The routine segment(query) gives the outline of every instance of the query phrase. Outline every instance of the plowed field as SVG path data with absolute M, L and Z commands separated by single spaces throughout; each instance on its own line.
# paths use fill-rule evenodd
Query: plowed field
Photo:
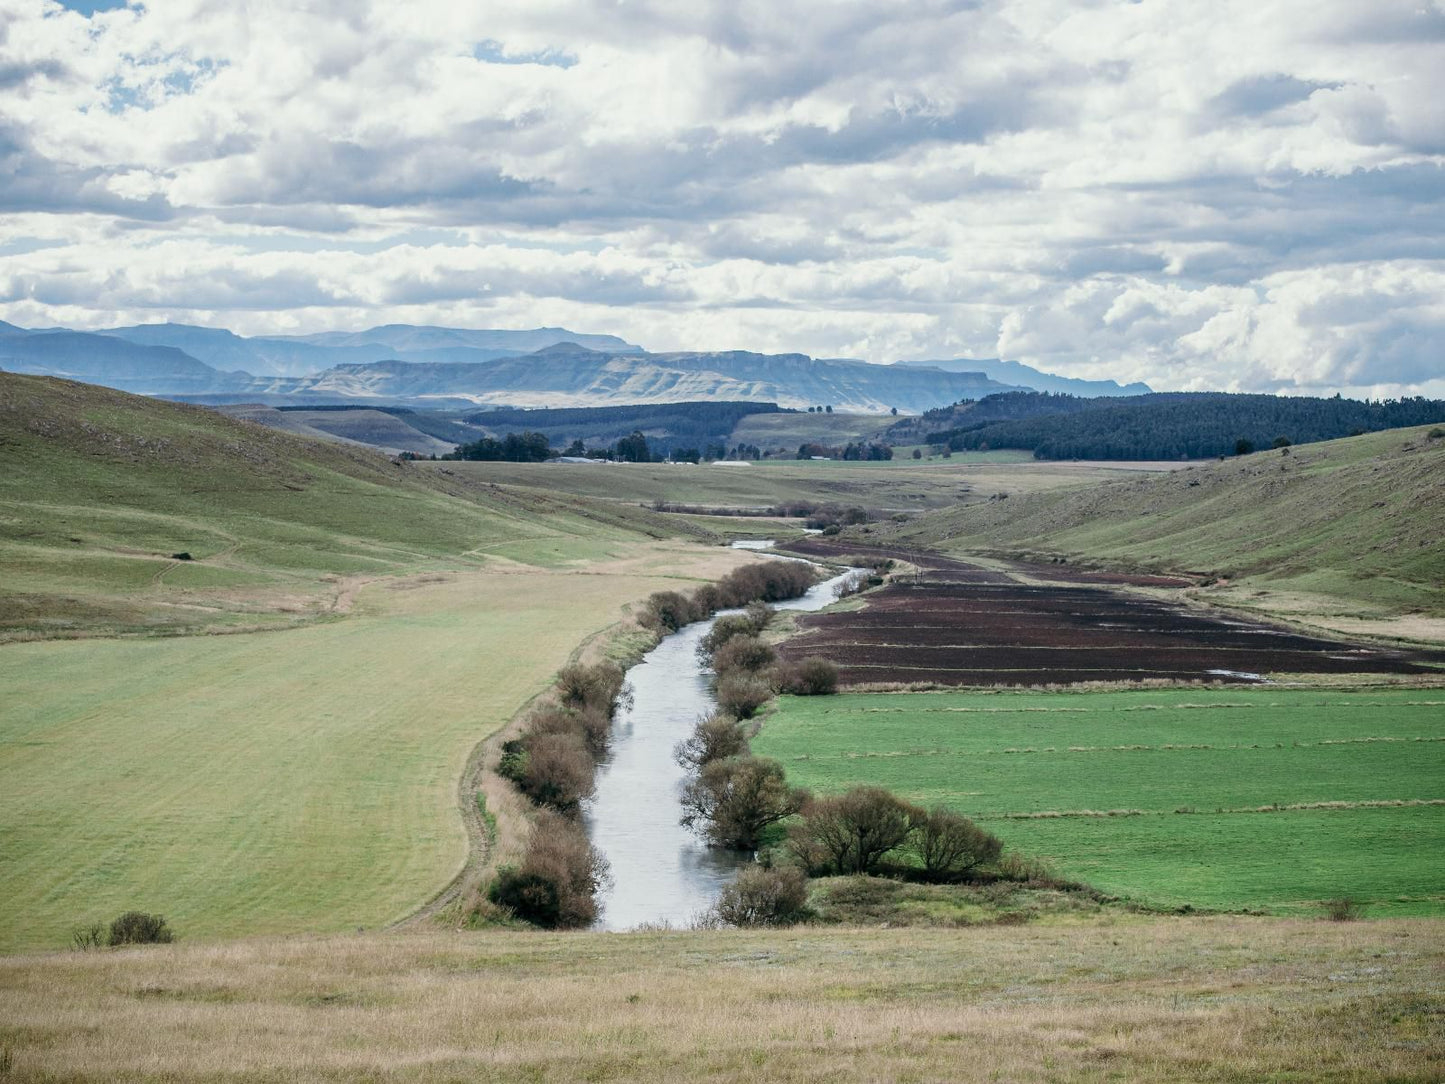
M 1268 674 L 1426 674 L 1445 661 L 1445 652 L 1408 651 L 1313 637 L 1264 623 L 1222 617 L 1163 600 L 1133 595 L 1081 574 L 1076 582 L 1066 582 L 1071 573 L 1050 568 L 1051 584 L 1025 584 L 1011 575 L 928 554 L 885 549 L 861 550 L 819 539 L 792 548 L 816 556 L 884 556 L 907 560 L 922 569 L 917 577 L 894 582 L 868 595 L 866 609 L 799 617 L 800 635 L 782 647 L 784 657 L 823 656 L 839 666 L 841 684 L 922 683 L 949 685 L 1026 685 L 1155 679 L 1249 682 Z

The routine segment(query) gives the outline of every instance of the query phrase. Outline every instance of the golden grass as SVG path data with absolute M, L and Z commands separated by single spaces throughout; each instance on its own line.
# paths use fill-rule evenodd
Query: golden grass
M 1126 917 L 1089 926 L 926 930 L 856 930 L 615 934 L 417 933 L 192 945 L 0 960 L 0 1048 L 11 1051 L 13 1080 L 768 1081 L 910 1080 L 1209 1081 L 1427 1081 L 1445 1073 L 1445 1002 L 1439 983 L 1445 952 L 1439 921 L 1401 920 L 1361 923 L 1229 918 L 1148 920 Z

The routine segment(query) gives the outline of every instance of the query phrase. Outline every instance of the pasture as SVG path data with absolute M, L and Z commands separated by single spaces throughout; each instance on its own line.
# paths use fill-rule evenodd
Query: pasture
M 907 693 L 782 699 L 753 742 L 754 752 L 782 760 L 791 781 L 827 793 L 862 784 L 879 784 L 920 805 L 945 804 L 978 820 L 1018 852 L 1049 859 L 1061 873 L 1150 906 L 1316 913 L 1326 899 L 1350 896 L 1376 914 L 1445 914 L 1445 877 L 1438 858 L 1445 846 L 1445 689 L 1362 690 L 1242 688 L 1065 693 Z
M 288 1080 L 431 1082 L 452 1081 L 838 1081 L 1438 1081 L 1445 1022 L 1439 981 L 1445 950 L 1437 923 L 1413 920 L 1342 924 L 1319 921 L 1121 916 L 1103 924 L 934 930 L 823 929 L 615 934 L 428 933 L 258 940 L 0 960 L 0 1049 L 9 1053 L 9 1080 L 237 1081 Z
M 669 464 L 516 464 L 496 462 L 418 463 L 420 471 L 445 469 L 472 483 L 494 483 L 633 504 L 648 504 L 657 501 L 730 508 L 764 508 L 795 500 L 864 507 L 878 514 L 952 508 L 961 502 L 984 501 L 998 493 L 1034 493 L 1134 474 L 1141 469 L 1139 464 L 1070 463 L 1062 464 L 1019 462 L 1017 454 L 984 452 L 931 461 L 904 459 L 877 462 L 772 460 L 737 466 Z M 1173 466 L 1164 463 L 1153 468 L 1166 471 Z
M 503 562 L 488 571 L 438 573 L 382 580 L 359 590 L 348 617 L 284 631 L 210 636 L 11 643 L 0 651 L 0 952 L 62 947 L 75 926 L 135 908 L 162 913 L 188 939 L 377 926 L 398 919 L 439 891 L 459 869 L 467 853 L 456 788 L 469 752 L 545 687 L 581 641 L 622 618 L 624 605 L 663 587 L 712 579 L 747 557 L 735 551 L 632 541 L 597 547 L 587 566 L 546 568 Z

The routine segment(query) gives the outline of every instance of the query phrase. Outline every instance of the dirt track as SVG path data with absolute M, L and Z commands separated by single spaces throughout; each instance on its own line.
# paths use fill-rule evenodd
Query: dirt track
M 839 665 L 841 684 L 922 682 L 953 685 L 1020 685 L 1156 679 L 1246 682 L 1271 673 L 1362 673 L 1425 674 L 1433 672 L 1424 662 L 1445 662 L 1445 652 L 1406 651 L 1318 638 L 1259 622 L 1232 619 L 1117 590 L 1108 583 L 1184 587 L 1186 580 L 1028 568 L 1031 579 L 1044 570 L 1057 583 L 1027 584 L 1010 575 L 931 554 L 882 548 L 865 549 L 812 538 L 790 548 L 817 557 L 876 556 L 906 560 L 921 569 L 917 577 L 893 582 L 869 595 L 866 609 L 799 617 L 800 636 L 782 646 L 783 657 L 823 656 Z

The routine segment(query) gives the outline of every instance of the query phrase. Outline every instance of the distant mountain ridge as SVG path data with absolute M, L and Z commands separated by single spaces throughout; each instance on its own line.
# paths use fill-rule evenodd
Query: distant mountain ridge
M 837 411 L 910 414 L 1025 387 L 986 373 L 987 365 L 1028 377 L 1036 383 L 1107 384 L 1114 395 L 1126 391 L 1113 382 L 1067 382 L 1014 363 L 873 364 L 859 360 L 743 351 L 677 351 L 653 354 L 616 336 L 584 334 L 557 327 L 516 330 L 384 325 L 357 332 L 336 331 L 296 336 L 241 336 L 225 329 L 166 323 L 111 328 L 95 332 L 22 328 L 0 322 L 0 369 L 65 377 L 148 395 L 211 403 L 312 404 L 354 402 L 370 405 L 563 407 L 718 400 L 775 402 L 784 407 L 832 406 Z
M 981 372 L 993 379 L 1042 392 L 1066 393 L 1082 397 L 1149 395 L 1153 390 L 1149 385 L 1139 382 L 1123 385 L 1111 380 L 1090 380 L 1065 377 L 1044 372 L 1018 362 L 996 359 L 901 360 L 897 365 L 910 368 L 935 368 L 945 371 L 962 371 Z
M 226 330 L 165 323 L 106 329 L 101 334 L 144 345 L 174 347 L 215 368 L 238 369 L 259 376 L 306 376 L 340 364 L 390 360 L 429 362 L 481 363 L 531 352 L 566 340 L 613 354 L 641 354 L 643 349 L 615 336 L 576 333 L 564 328 L 541 328 L 529 330 L 477 330 L 405 325 L 384 325 L 358 332 L 327 332 L 309 335 L 243 337 Z

